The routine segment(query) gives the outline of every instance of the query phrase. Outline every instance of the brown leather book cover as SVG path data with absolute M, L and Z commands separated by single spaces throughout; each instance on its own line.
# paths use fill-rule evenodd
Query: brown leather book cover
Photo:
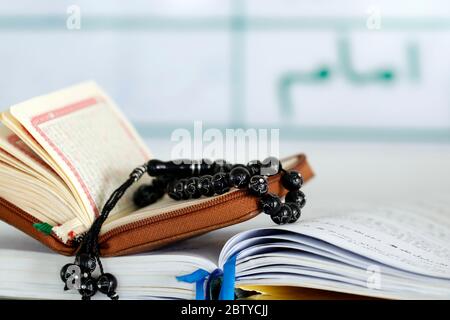
M 107 232 L 99 238 L 101 256 L 112 256 L 125 255 L 152 250 L 167 244 L 231 225 L 250 219 L 259 213 L 258 202 L 257 198 L 248 194 L 246 190 L 236 190 L 226 194 L 214 197 L 209 200 L 164 213 L 160 215 L 121 226 Z M 65 255 L 73 255 L 77 249 L 77 243 L 69 241 L 66 245 L 53 234 L 47 235 L 35 229 L 32 225 L 39 221 L 13 204 L 0 197 L 0 219 L 24 232 L 58 253 Z M 298 170 L 303 176 L 306 182 L 313 176 L 313 172 L 304 155 L 296 155 L 294 164 L 289 169 Z M 283 196 L 287 191 L 281 186 L 280 175 L 269 177 L 270 192 Z

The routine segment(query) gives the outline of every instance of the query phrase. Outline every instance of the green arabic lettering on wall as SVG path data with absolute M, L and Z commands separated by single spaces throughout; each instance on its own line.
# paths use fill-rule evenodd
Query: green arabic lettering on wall
M 375 70 L 359 71 L 354 68 L 352 61 L 353 57 L 351 48 L 351 44 L 347 37 L 340 37 L 337 42 L 337 59 L 338 63 L 334 66 L 330 64 L 326 64 L 317 67 L 310 71 L 293 71 L 291 70 L 283 72 L 277 81 L 275 88 L 279 101 L 280 115 L 286 118 L 293 116 L 295 112 L 295 104 L 292 97 L 292 92 L 293 88 L 303 85 L 319 85 L 327 83 L 338 77 L 342 78 L 349 83 L 353 85 L 391 84 L 402 75 L 399 70 L 393 68 L 381 67 Z M 405 48 L 405 63 L 407 71 L 403 73 L 409 81 L 415 82 L 420 80 L 420 72 L 419 49 L 417 43 L 408 43 Z

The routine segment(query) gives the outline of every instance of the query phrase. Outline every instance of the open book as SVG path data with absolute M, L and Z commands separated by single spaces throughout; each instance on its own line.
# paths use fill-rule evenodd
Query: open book
M 133 169 L 146 163 L 150 158 L 150 153 L 134 129 L 123 116 L 110 98 L 94 83 L 88 82 L 29 100 L 11 107 L 0 115 L 0 218 L 27 233 L 56 251 L 67 255 L 74 254 L 79 239 L 89 228 L 112 192 L 124 182 Z M 257 199 L 239 189 L 219 196 L 185 201 L 174 201 L 167 196 L 152 205 L 139 209 L 135 207 L 132 200 L 133 192 L 140 184 L 149 182 L 150 177 L 146 175 L 127 191 L 102 226 L 99 242 L 101 255 L 120 255 L 146 251 L 166 244 L 249 219 L 258 214 Z M 304 156 L 300 155 L 286 160 L 284 168 L 294 168 L 302 173 L 306 181 L 313 175 Z M 279 177 L 274 177 L 269 180 L 271 192 L 283 194 Z
M 196 285 L 178 281 L 176 277 L 202 269 L 211 272 L 218 267 L 222 268 L 231 257 L 235 257 L 235 287 L 252 292 L 254 298 L 279 298 L 279 286 L 310 288 L 374 297 L 397 299 L 450 299 L 450 217 L 447 213 L 449 201 L 436 200 L 432 202 L 392 206 L 383 208 L 336 214 L 302 221 L 293 225 L 270 227 L 259 217 L 255 220 L 207 234 L 152 253 L 123 257 L 106 258 L 103 263 L 119 280 L 118 292 L 122 298 L 144 299 L 155 298 L 194 299 Z M 50 253 L 14 249 L 4 245 L 0 251 L 0 296 L 27 298 L 80 298 L 75 292 L 63 292 L 58 274 L 60 266 L 71 261 L 65 257 Z M 283 298 L 295 298 L 293 290 Z M 245 231 L 249 226 L 266 226 Z
M 93 83 L 87 83 L 44 96 L 13 106 L 1 114 L 0 139 L 0 194 L 2 198 L 19 207 L 40 221 L 53 226 L 52 231 L 65 243 L 86 231 L 92 223 L 110 193 L 121 184 L 133 168 L 144 163 L 150 158 L 150 153 L 133 128 L 120 113 L 111 100 Z M 129 200 L 133 192 L 129 192 L 113 211 L 109 222 L 123 218 L 136 209 Z

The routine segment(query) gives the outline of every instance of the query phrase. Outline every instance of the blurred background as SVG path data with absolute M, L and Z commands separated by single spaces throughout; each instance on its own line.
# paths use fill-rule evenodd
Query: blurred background
M 176 128 L 192 129 L 194 120 L 202 120 L 204 128 L 280 128 L 281 155 L 306 152 L 318 176 L 309 187 L 313 205 L 357 201 L 380 203 L 404 198 L 422 199 L 427 193 L 450 192 L 450 5 L 448 1 L 278 0 L 155 0 L 49 1 L 17 0 L 0 3 L 0 103 L 3 107 L 92 78 L 106 90 L 136 127 L 157 157 L 166 159 L 171 154 L 170 134 Z

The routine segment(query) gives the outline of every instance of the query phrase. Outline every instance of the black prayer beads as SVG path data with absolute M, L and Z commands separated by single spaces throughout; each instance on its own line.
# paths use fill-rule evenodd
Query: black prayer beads
M 287 202 L 291 202 L 296 203 L 299 207 L 300 209 L 304 207 L 306 203 L 306 200 L 305 195 L 302 191 L 298 190 L 296 191 L 290 191 L 286 194 L 285 201 Z
M 250 180 L 251 176 L 249 170 L 246 168 L 242 166 L 235 166 L 230 172 L 230 181 L 233 186 L 237 188 L 245 188 L 248 184 Z
M 133 196 L 133 200 L 137 207 L 144 207 L 154 203 L 164 196 L 166 188 L 169 183 L 173 181 L 173 178 L 170 176 L 166 177 L 160 177 L 153 179 L 152 184 L 150 185 L 141 185 L 136 191 Z
M 95 219 L 88 231 L 83 235 L 74 263 L 66 264 L 60 271 L 60 278 L 65 283 L 64 290 L 68 290 L 77 289 L 83 300 L 89 300 L 99 291 L 103 293 L 113 300 L 120 299 L 116 292 L 117 280 L 111 273 L 105 273 L 100 258 L 99 236 L 102 225 L 118 202 L 130 187 L 140 179 L 148 171 L 148 163 L 134 169 L 129 175 L 127 179 L 116 189 L 112 193 L 104 205 L 100 213 Z M 166 185 L 174 179 L 170 176 L 164 176 L 153 180 L 152 185 L 142 185 L 134 195 L 134 201 L 141 206 L 151 204 L 164 195 Z M 100 271 L 100 275 L 97 279 L 92 275 L 98 266 Z
M 219 172 L 215 174 L 214 173 L 212 180 L 212 184 L 215 194 L 220 195 L 225 193 L 229 191 L 230 189 L 230 178 L 228 173 L 223 172 Z
M 287 204 L 283 204 L 279 210 L 270 214 L 271 219 L 277 224 L 285 224 L 289 222 L 291 220 L 292 212 L 291 208 Z
M 271 193 L 266 193 L 260 200 L 260 206 L 263 212 L 269 215 L 280 210 L 282 205 L 282 202 L 280 198 L 276 195 Z
M 298 220 L 301 215 L 301 210 L 307 201 L 303 192 L 299 190 L 303 184 L 303 179 L 300 173 L 293 171 L 285 172 L 281 178 L 282 185 L 289 191 L 285 198 L 285 202 L 283 205 L 277 196 L 273 194 L 267 194 L 261 198 L 260 205 L 263 212 L 271 216 L 271 218 L 275 223 L 280 224 L 292 223 Z
M 113 300 L 120 298 L 116 292 L 117 280 L 112 274 L 104 272 L 101 264 L 98 239 L 103 222 L 107 219 L 109 214 L 127 190 L 147 172 L 150 176 L 154 177 L 151 184 L 141 185 L 135 192 L 133 196 L 134 203 L 140 208 L 154 203 L 167 194 L 174 200 L 185 200 L 224 194 L 232 188 L 247 189 L 250 194 L 260 197 L 259 203 L 261 211 L 269 215 L 276 224 L 283 224 L 296 222 L 301 217 L 301 210 L 304 206 L 306 201 L 304 193 L 300 189 L 304 183 L 300 172 L 284 170 L 279 160 L 271 156 L 261 161 L 251 161 L 246 165 L 240 164 L 234 165 L 222 160 L 213 162 L 206 159 L 198 161 L 170 161 L 150 160 L 146 164 L 136 168 L 131 172 L 127 180 L 113 192 L 106 202 L 100 213 L 83 237 L 74 262 L 63 266 L 60 272 L 60 277 L 65 285 L 64 290 L 75 289 L 81 294 L 83 300 L 90 300 L 98 291 L 106 295 Z M 281 174 L 281 183 L 288 191 L 284 204 L 278 196 L 269 192 L 269 184 L 268 177 Z M 100 270 L 100 276 L 96 279 L 93 274 L 98 266 Z
M 302 187 L 303 183 L 303 179 L 301 175 L 296 171 L 289 171 L 284 174 L 281 179 L 283 186 L 287 189 L 291 191 L 294 191 L 298 190 Z
M 300 189 L 303 184 L 303 178 L 298 171 L 287 171 L 283 169 L 280 161 L 274 157 L 268 157 L 261 162 L 257 160 L 247 163 L 247 165 L 239 164 L 232 165 L 224 160 L 212 161 L 205 159 L 194 161 L 181 160 L 164 162 L 159 160 L 150 160 L 147 166 L 149 175 L 155 177 L 151 185 L 141 186 L 134 195 L 134 203 L 140 207 L 148 205 L 155 202 L 167 193 L 170 198 L 177 200 L 197 199 L 203 196 L 209 197 L 215 195 L 221 195 L 227 192 L 232 188 L 247 189 L 249 193 L 260 198 L 259 202 L 260 208 L 264 213 L 268 214 L 275 223 L 280 224 L 293 223 L 300 218 L 302 209 L 306 202 L 305 195 Z M 280 197 L 269 192 L 269 176 L 281 174 L 281 184 L 288 192 L 285 199 L 285 204 L 281 201 Z
M 81 295 L 83 300 L 88 300 L 99 291 L 105 294 L 113 300 L 119 299 L 115 291 L 117 287 L 117 280 L 112 274 L 106 273 L 102 273 L 97 280 L 92 276 L 92 272 L 95 270 L 97 265 L 95 257 L 85 253 L 76 256 L 75 262 L 67 264 L 61 269 L 60 275 L 61 279 L 65 284 L 65 290 L 73 289 L 77 289 Z
M 250 193 L 257 196 L 262 196 L 268 192 L 269 188 L 268 181 L 266 177 L 261 175 L 254 175 L 250 180 L 248 188 Z
M 118 295 L 115 291 L 117 287 L 117 281 L 114 275 L 113 275 L 109 273 L 105 273 L 101 275 L 100 275 L 96 282 L 97 287 L 100 292 L 106 295 L 112 299 L 112 300 L 116 300 L 118 299 Z
M 205 175 L 199 178 L 199 190 L 201 194 L 202 195 L 208 197 L 213 196 L 214 194 L 214 188 L 212 182 L 213 177 L 210 175 Z
M 196 199 L 200 197 L 201 197 L 200 187 L 200 179 L 197 177 L 192 177 L 188 179 L 186 183 L 185 190 L 186 194 L 191 198 Z

